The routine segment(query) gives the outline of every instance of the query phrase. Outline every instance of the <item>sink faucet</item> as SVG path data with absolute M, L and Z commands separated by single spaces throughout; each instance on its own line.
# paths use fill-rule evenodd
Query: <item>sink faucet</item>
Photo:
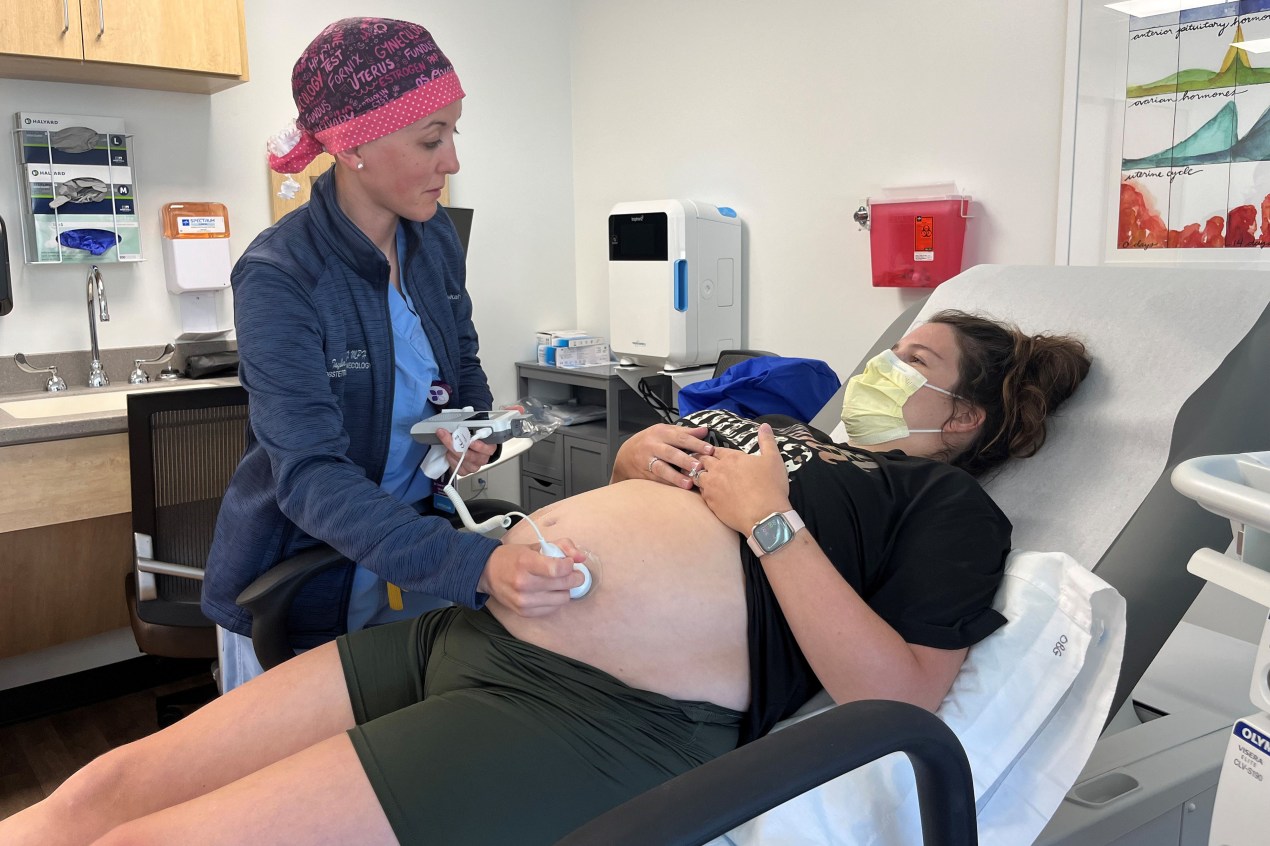
M 110 319 L 101 273 L 96 265 L 92 265 L 87 278 L 87 301 L 92 357 L 88 379 L 88 387 L 93 388 L 103 387 L 109 384 L 109 379 L 100 360 L 100 353 L 97 334 L 97 319 L 104 322 Z M 98 310 L 94 312 L 95 305 Z

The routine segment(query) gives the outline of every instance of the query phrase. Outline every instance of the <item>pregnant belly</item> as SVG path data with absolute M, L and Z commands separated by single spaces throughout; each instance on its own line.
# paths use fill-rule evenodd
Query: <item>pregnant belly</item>
M 745 596 L 738 535 L 719 522 L 695 493 L 645 480 L 631 480 L 575 496 L 542 509 L 531 516 L 548 540 L 565 537 L 598 558 L 592 592 L 545 617 L 525 618 L 491 601 L 489 609 L 518 638 L 590 664 L 631 685 L 679 699 L 708 701 L 739 710 L 748 704 L 749 691 Z M 507 533 L 505 543 L 536 543 L 532 529 L 523 521 Z

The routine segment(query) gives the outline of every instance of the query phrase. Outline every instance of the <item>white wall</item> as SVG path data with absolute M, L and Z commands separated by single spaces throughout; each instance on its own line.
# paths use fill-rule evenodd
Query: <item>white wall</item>
M 6 112 L 37 111 L 122 117 L 135 137 L 136 179 L 146 262 L 104 266 L 112 319 L 98 330 L 103 348 L 164 343 L 180 333 L 179 304 L 164 285 L 159 208 L 177 200 L 215 200 L 229 206 L 234 259 L 269 222 L 269 184 L 264 141 L 295 113 L 290 94 L 290 67 L 306 44 L 327 23 L 352 13 L 413 19 L 428 27 L 455 66 L 467 92 L 459 142 L 462 171 L 451 180 L 451 203 L 476 208 L 470 247 L 469 278 L 482 340 L 482 354 L 497 400 L 511 400 L 515 389 L 513 361 L 531 357 L 536 326 L 572 324 L 575 315 L 570 119 L 569 5 L 566 0 L 429 2 L 378 0 L 353 7 L 338 0 L 309 0 L 300 6 L 278 0 L 248 0 L 246 7 L 251 82 L 212 96 L 0 79 L 0 100 Z M 88 348 L 85 267 L 24 266 L 11 131 L 0 143 L 0 212 L 9 226 L 15 308 L 0 320 L 0 356 Z M 226 327 L 233 322 L 228 293 L 222 310 Z M 2 114 L 0 124 L 10 126 L 11 115 Z
M 789 0 L 779 3 L 732 0 L 630 0 L 620 3 L 575 1 L 573 27 L 573 136 L 579 326 L 593 330 L 608 327 L 606 224 L 608 210 L 619 201 L 684 197 L 733 206 L 746 223 L 749 346 L 827 360 L 844 379 L 879 333 L 915 295 L 870 287 L 868 238 L 850 219 L 860 200 L 886 186 L 955 181 L 976 200 L 965 263 L 1053 264 L 1066 18 L 1064 2 L 909 0 Z
M 458 69 L 468 93 L 460 143 L 463 170 L 453 179 L 453 202 L 477 208 L 469 271 L 486 362 L 498 400 L 513 398 L 512 360 L 531 357 L 530 331 L 572 325 L 608 332 L 605 223 L 610 206 L 622 200 L 685 197 L 732 205 L 745 220 L 748 345 L 828 360 L 844 377 L 874 337 L 917 294 L 870 287 L 868 237 L 849 219 L 861 199 L 886 186 L 953 180 L 976 198 L 965 263 L 1051 263 L 1054 252 L 1065 16 L 1062 2 L 912 0 L 901 8 L 882 0 L 790 0 L 781 4 L 719 0 L 555 0 L 530 4 L 506 0 L 423 3 L 383 0 L 353 10 L 336 0 L 310 0 L 299 23 L 287 3 L 254 1 L 246 4 L 252 82 L 210 97 L 91 86 L 0 80 L 0 100 L 13 110 L 120 115 L 136 135 L 137 180 L 148 262 L 106 268 L 113 320 L 100 329 L 103 347 L 162 343 L 180 332 L 178 303 L 164 288 L 158 208 L 172 200 L 220 200 L 230 207 L 235 257 L 268 222 L 268 183 L 263 141 L 292 114 L 288 76 L 293 59 L 323 24 L 352 12 L 412 18 L 430 27 Z M 87 347 L 82 268 L 22 265 L 15 178 L 0 177 L 0 210 L 13 233 L 15 312 L 0 321 L 0 356 Z M 0 146 L 13 162 L 11 132 Z

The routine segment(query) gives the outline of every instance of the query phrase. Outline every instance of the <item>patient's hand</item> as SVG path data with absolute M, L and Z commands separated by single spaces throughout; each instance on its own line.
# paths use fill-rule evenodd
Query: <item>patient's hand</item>
M 701 469 L 695 480 L 705 502 L 721 522 L 747 537 L 756 523 L 771 514 L 791 509 L 788 478 L 784 463 L 770 425 L 763 423 L 758 428 L 758 454 L 748 454 L 737 450 L 721 449 L 712 456 L 704 456 L 700 459 Z
M 633 479 L 649 479 L 691 490 L 693 485 L 688 473 L 699 466 L 698 455 L 713 455 L 714 447 L 703 439 L 709 430 L 705 427 L 687 428 L 670 424 L 655 424 L 634 435 L 623 444 L 615 458 L 611 482 Z
M 563 559 L 542 555 L 537 544 L 526 545 L 506 544 L 496 549 L 489 559 L 476 588 L 491 597 L 490 601 L 495 602 L 522 616 L 533 617 L 549 614 L 570 602 L 569 590 L 582 584 L 584 576 L 573 569 L 573 564 L 585 562 L 587 556 L 568 539 L 556 538 L 552 541 L 567 555 Z

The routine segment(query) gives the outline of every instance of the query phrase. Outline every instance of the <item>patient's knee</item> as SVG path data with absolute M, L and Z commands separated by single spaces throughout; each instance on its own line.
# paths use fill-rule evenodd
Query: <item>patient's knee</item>
M 70 815 L 84 814 L 103 815 L 121 810 L 127 803 L 127 777 L 131 769 L 129 761 L 133 756 L 132 744 L 128 744 L 101 755 L 82 768 L 65 781 L 50 798 L 54 800 Z

